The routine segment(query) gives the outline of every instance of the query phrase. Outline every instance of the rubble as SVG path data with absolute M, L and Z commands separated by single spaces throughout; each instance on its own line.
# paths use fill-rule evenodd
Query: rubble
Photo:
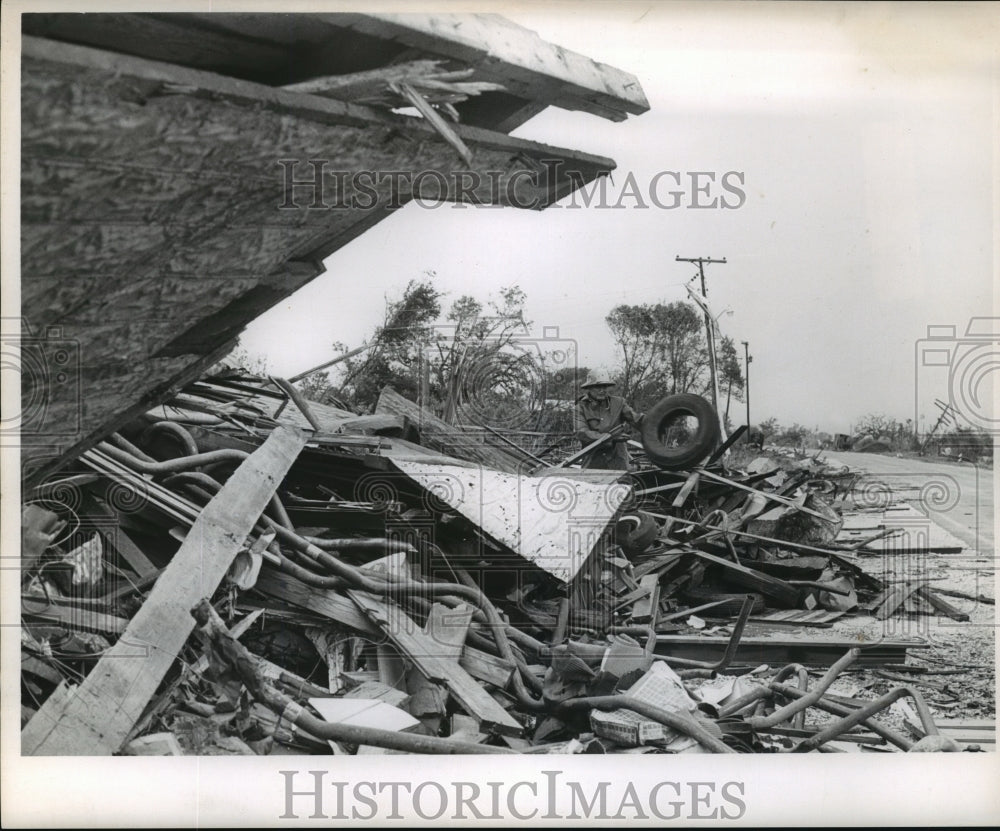
M 25 496 L 22 596 L 22 752 L 26 755 L 349 753 L 508 753 L 938 751 L 969 749 L 968 730 L 943 735 L 921 693 L 946 693 L 947 683 L 907 658 L 929 647 L 922 638 L 843 637 L 828 630 L 846 615 L 870 614 L 878 620 L 936 610 L 957 620 L 969 619 L 920 575 L 889 583 L 862 567 L 871 543 L 893 539 L 891 528 L 844 539 L 845 473 L 812 460 L 789 470 L 757 458 L 738 471 L 715 443 L 684 469 L 667 470 L 644 459 L 633 472 L 584 470 L 533 456 L 497 431 L 467 431 L 444 422 L 387 388 L 374 415 L 364 416 L 304 399 L 287 381 L 208 375 L 121 429 Z M 858 670 L 901 685 L 870 697 L 840 684 Z M 906 734 L 879 719 L 903 698 L 909 699 Z

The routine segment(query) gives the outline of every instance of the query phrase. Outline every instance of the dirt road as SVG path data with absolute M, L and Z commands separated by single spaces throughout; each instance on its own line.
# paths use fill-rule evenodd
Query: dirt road
M 983 557 L 991 557 L 995 554 L 993 470 L 968 464 L 946 463 L 920 459 L 899 458 L 875 454 L 844 452 L 831 452 L 823 454 L 830 459 L 868 472 L 867 481 L 882 483 L 903 499 L 922 510 L 941 526 Z

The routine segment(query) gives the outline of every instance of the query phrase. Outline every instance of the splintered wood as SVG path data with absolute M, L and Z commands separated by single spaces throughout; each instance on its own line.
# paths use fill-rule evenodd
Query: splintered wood
M 121 638 L 99 662 L 78 688 L 57 698 L 53 696 L 38 711 L 21 734 L 23 755 L 101 755 L 117 752 L 195 626 L 188 610 L 198 599 L 214 591 L 307 439 L 305 432 L 281 426 L 238 469 L 199 516 L 182 545 Z

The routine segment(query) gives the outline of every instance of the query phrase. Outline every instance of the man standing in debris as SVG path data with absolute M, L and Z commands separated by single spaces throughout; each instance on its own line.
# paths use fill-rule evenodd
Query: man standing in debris
M 622 397 L 610 394 L 614 383 L 605 371 L 596 370 L 591 372 L 582 387 L 587 392 L 577 403 L 575 418 L 576 434 L 584 447 L 624 424 L 630 424 L 635 427 L 640 426 L 643 416 L 629 406 Z M 626 446 L 627 436 L 621 430 L 614 438 L 592 451 L 582 464 L 585 469 L 627 470 L 629 466 L 629 457 Z

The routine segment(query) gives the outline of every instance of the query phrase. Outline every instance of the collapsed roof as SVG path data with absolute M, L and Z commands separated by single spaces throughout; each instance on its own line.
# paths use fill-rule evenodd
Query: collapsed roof
M 231 350 L 244 326 L 324 271 L 321 261 L 416 196 L 540 209 L 615 168 L 611 159 L 509 137 L 507 133 L 550 105 L 620 121 L 649 107 L 635 77 L 541 40 L 536 34 L 495 15 L 231 14 L 25 14 L 22 19 L 21 263 L 22 275 L 22 457 L 28 482 L 36 482 L 125 422 L 165 399 Z M 359 171 L 427 172 L 434 175 L 393 177 L 361 183 L 350 178 Z M 392 94 L 422 115 L 401 114 Z

